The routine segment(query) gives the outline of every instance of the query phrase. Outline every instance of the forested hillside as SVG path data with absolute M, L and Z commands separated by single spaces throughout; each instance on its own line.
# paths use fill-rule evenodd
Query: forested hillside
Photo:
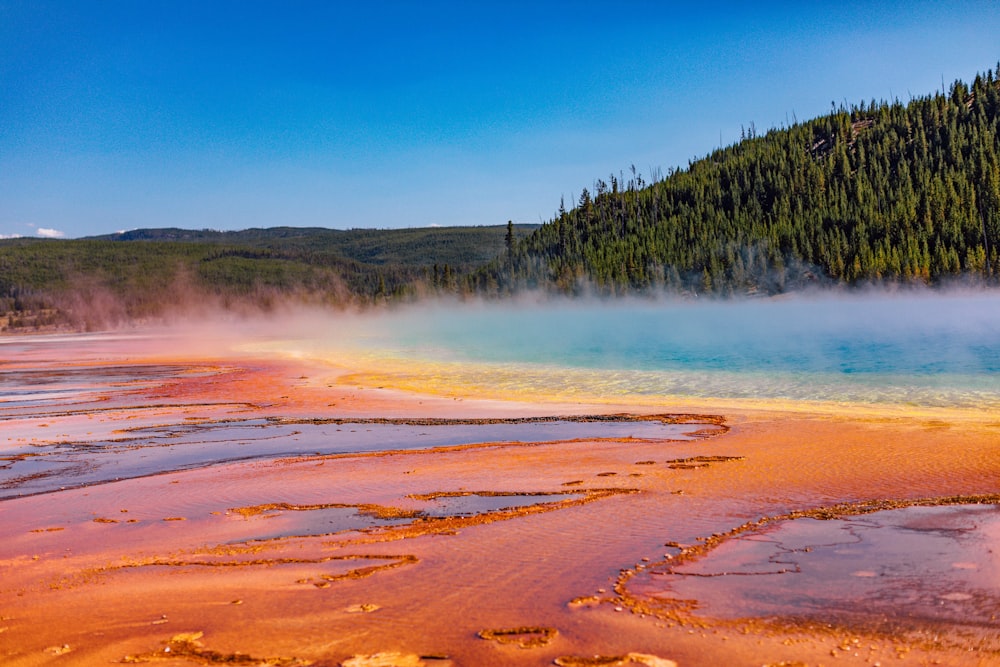
M 0 329 L 18 330 L 64 326 L 80 328 L 102 327 L 198 306 L 217 308 L 269 308 L 285 301 L 344 306 L 456 291 L 467 275 L 502 252 L 508 232 L 521 239 L 538 225 L 516 225 L 510 230 L 504 226 L 373 230 L 336 230 L 281 227 L 228 232 L 157 229 L 139 230 L 97 238 L 72 240 L 28 239 L 0 239 Z
M 1000 275 L 1000 97 L 996 75 L 992 70 L 969 85 L 958 81 L 944 92 L 901 103 L 866 103 L 833 109 L 824 117 L 758 135 L 752 126 L 742 141 L 646 185 L 635 171 L 595 182 L 593 192 L 585 190 L 571 210 L 561 209 L 555 218 L 475 276 L 472 288 L 500 293 L 524 287 L 539 287 L 572 293 L 587 289 L 609 294 L 655 289 L 721 294 L 786 291 L 806 284 L 849 285 L 871 282 L 914 282 L 938 284 L 954 278 L 994 283 Z

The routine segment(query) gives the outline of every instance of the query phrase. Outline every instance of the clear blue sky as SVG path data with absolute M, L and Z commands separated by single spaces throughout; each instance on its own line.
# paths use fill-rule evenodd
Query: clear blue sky
M 756 125 L 758 131 L 819 115 L 836 103 L 923 95 L 997 66 L 1000 55 L 1000 2 L 677 3 L 651 2 L 440 1 L 290 2 L 151 0 L 0 0 L 0 236 L 84 236 L 142 227 L 237 229 L 282 225 L 342 228 L 538 222 L 612 172 L 680 166 L 740 137 L 741 126 Z

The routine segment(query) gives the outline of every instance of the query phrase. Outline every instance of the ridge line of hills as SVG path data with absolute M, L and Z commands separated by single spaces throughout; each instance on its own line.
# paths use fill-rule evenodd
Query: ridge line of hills
M 752 125 L 740 141 L 645 183 L 635 170 L 600 180 L 546 224 L 365 230 L 281 227 L 225 232 L 207 230 L 145 229 L 77 240 L 0 239 L 0 330 L 57 326 L 98 327 L 162 315 L 194 299 L 221 308 L 271 308 L 290 299 L 339 306 L 414 299 L 443 293 L 500 297 L 529 289 L 568 295 L 662 293 L 721 296 L 783 293 L 808 286 L 847 287 L 872 283 L 943 285 L 958 281 L 994 286 L 1000 278 L 1000 62 L 996 69 L 907 103 L 871 101 L 837 108 L 818 118 L 759 134 Z
M 476 286 L 481 292 L 536 287 L 572 294 L 588 291 L 611 295 L 652 290 L 713 295 L 784 292 L 808 285 L 847 286 L 875 283 L 947 284 L 957 280 L 995 284 L 1000 274 L 1000 86 L 998 69 L 976 76 L 971 86 L 956 80 L 949 91 L 912 99 L 908 104 L 872 101 L 834 109 L 825 116 L 758 135 L 752 126 L 742 140 L 646 185 L 635 172 L 595 182 L 593 193 L 585 189 L 571 211 L 561 207 L 554 219 L 520 243 L 512 254 L 479 272 Z
M 187 230 L 177 228 L 145 229 L 72 240 L 25 238 L 0 240 L 0 331 L 45 328 L 102 328 L 198 308 L 237 310 L 273 309 L 288 301 L 338 307 L 414 299 L 433 294 L 459 291 L 462 279 L 503 252 L 509 233 L 514 241 L 537 229 L 538 225 L 335 230 L 320 228 L 281 227 L 235 231 Z

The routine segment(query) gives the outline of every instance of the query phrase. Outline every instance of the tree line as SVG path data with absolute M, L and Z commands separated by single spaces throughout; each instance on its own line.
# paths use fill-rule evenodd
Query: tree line
M 645 184 L 635 170 L 595 182 L 592 192 L 585 189 L 570 210 L 563 205 L 549 222 L 471 277 L 468 290 L 500 294 L 527 288 L 541 288 L 571 294 L 590 289 L 609 295 L 663 289 L 700 294 L 778 293 L 808 284 L 917 283 L 936 285 L 959 279 L 995 284 L 1000 276 L 1000 84 L 991 70 L 968 84 L 956 80 L 949 90 L 911 100 L 834 106 L 822 117 L 758 135 L 753 125 L 740 141 Z
M 226 232 L 161 229 L 138 230 L 102 237 L 67 240 L 21 238 L 0 240 L 0 330 L 25 330 L 61 327 L 82 329 L 107 327 L 130 321 L 161 318 L 165 313 L 193 308 L 270 309 L 291 301 L 336 307 L 370 305 L 456 291 L 468 275 L 503 251 L 507 228 L 499 226 L 374 230 L 338 230 L 283 227 Z M 515 233 L 520 239 L 538 225 L 517 225 Z

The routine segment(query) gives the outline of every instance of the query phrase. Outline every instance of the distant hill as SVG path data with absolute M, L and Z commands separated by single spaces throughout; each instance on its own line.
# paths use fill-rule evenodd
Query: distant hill
M 93 237 L 88 240 L 119 241 L 197 242 L 245 248 L 264 249 L 286 256 L 323 257 L 350 260 L 378 266 L 396 265 L 417 267 L 447 265 L 456 269 L 474 267 L 492 260 L 503 250 L 506 226 L 465 226 L 392 229 L 361 229 L 339 230 L 320 228 L 274 227 L 235 231 L 189 230 L 174 228 L 132 230 L 115 234 Z M 513 225 L 517 235 L 522 237 L 540 225 Z
M 584 190 L 578 200 L 475 276 L 469 289 L 501 293 L 526 288 L 539 288 L 566 293 L 595 292 L 606 294 L 666 290 L 699 294 L 777 293 L 811 284 L 830 286 L 875 283 L 921 283 L 933 285 L 958 280 L 995 284 L 1000 276 L 1000 98 L 996 72 L 990 71 L 968 84 L 956 81 L 948 91 L 914 99 L 907 103 L 868 102 L 832 109 L 829 115 L 759 135 L 751 124 L 740 142 L 647 183 L 634 170 L 596 182 L 592 191 Z
M 206 303 L 221 308 L 271 307 L 283 301 L 297 300 L 332 305 L 362 304 L 387 299 L 411 299 L 420 295 L 456 290 L 466 275 L 499 255 L 506 246 L 507 226 L 340 230 L 282 227 L 226 232 L 176 229 L 142 229 L 111 235 L 73 240 L 29 239 L 0 239 L 0 330 L 57 326 L 100 327 L 138 318 L 156 317 L 167 311 Z M 515 239 L 534 231 L 538 225 L 511 225 Z

